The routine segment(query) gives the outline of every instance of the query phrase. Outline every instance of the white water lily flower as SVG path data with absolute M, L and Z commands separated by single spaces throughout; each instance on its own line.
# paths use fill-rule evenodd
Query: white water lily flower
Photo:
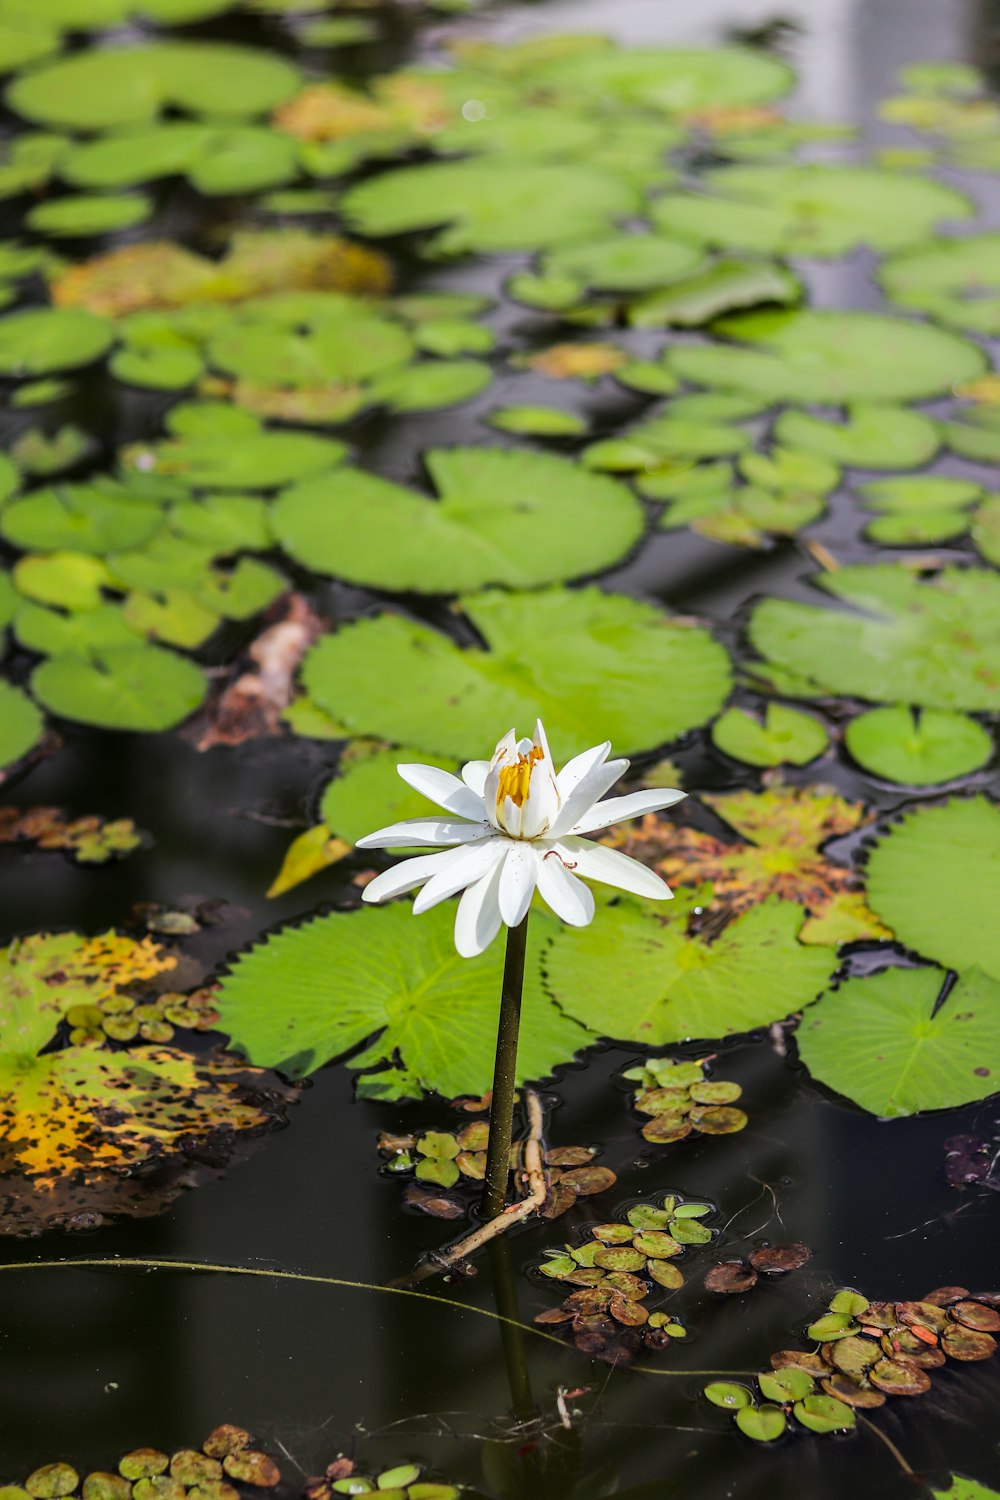
M 673 894 L 666 882 L 640 862 L 584 837 L 616 822 L 670 806 L 686 795 L 676 789 L 657 789 L 601 800 L 630 764 L 627 759 L 608 760 L 610 741 L 575 756 L 556 774 L 541 720 L 537 722 L 534 741 L 509 732 L 498 744 L 492 760 L 465 764 L 460 778 L 436 767 L 403 763 L 396 768 L 403 779 L 448 814 L 399 822 L 358 840 L 358 848 L 449 846 L 441 852 L 413 857 L 374 878 L 363 890 L 364 901 L 377 903 L 422 886 L 412 908 L 416 915 L 463 890 L 456 917 L 455 942 L 460 955 L 471 958 L 485 951 L 503 924 L 515 928 L 526 915 L 535 889 L 558 916 L 575 927 L 589 924 L 595 912 L 594 897 L 581 876 L 645 897 L 664 900 Z

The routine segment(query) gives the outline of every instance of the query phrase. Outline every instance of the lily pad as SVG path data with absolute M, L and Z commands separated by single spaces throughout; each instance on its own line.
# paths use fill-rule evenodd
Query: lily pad
M 592 95 L 597 99 L 611 98 L 624 104 L 683 115 L 712 106 L 752 104 L 776 99 L 791 89 L 794 76 L 786 64 L 765 51 L 747 48 L 613 48 L 603 44 L 544 61 L 531 69 L 532 82 Z
M 326 787 L 320 807 L 320 814 L 328 830 L 352 844 L 378 825 L 427 815 L 427 799 L 409 787 L 398 774 L 397 765 L 413 761 L 420 752 L 412 751 L 407 747 L 395 749 L 360 745 L 344 751 L 335 777 Z M 451 768 L 439 758 L 422 762 Z
M 202 670 L 192 663 L 158 646 L 139 644 L 108 647 L 94 653 L 89 661 L 72 654 L 54 656 L 40 664 L 32 674 L 31 687 L 36 698 L 52 713 L 60 717 L 105 728 L 150 732 L 168 729 L 186 719 L 201 703 L 208 687 Z
M 796 1035 L 800 1057 L 815 1078 L 874 1114 L 890 1119 L 930 1109 L 952 1108 L 996 1093 L 1000 1076 L 1000 982 L 974 968 L 967 969 L 941 1005 L 937 1004 L 945 977 L 943 970 L 893 968 L 865 978 L 850 978 L 808 1010 Z
M 25 223 L 36 232 L 55 237 L 70 237 L 100 235 L 131 227 L 146 221 L 153 209 L 152 200 L 144 195 L 108 194 L 80 194 L 51 199 L 32 208 L 25 217 Z
M 369 393 L 372 400 L 385 404 L 397 411 L 412 412 L 435 409 L 456 404 L 472 397 L 487 387 L 493 378 L 490 368 L 484 361 L 467 359 L 423 362 L 391 370 L 373 380 Z
M 0 682 L 0 767 L 5 767 L 21 759 L 41 737 L 44 729 L 44 718 L 29 697 L 18 688 L 6 682 Z
M 984 766 L 993 756 L 993 742 L 987 731 L 976 721 L 962 714 L 926 709 L 918 714 L 909 708 L 898 706 L 873 709 L 852 720 L 845 731 L 845 742 L 853 758 L 866 770 L 886 780 L 909 786 L 929 786 L 968 775 Z
M 91 363 L 105 353 L 116 337 L 114 327 L 107 319 L 78 309 L 38 308 L 12 313 L 0 319 L 0 374 L 17 378 L 34 377 L 65 369 L 74 369 Z
M 900 941 L 939 963 L 960 971 L 974 965 L 1000 981 L 1000 940 L 992 914 L 1000 897 L 1000 809 L 989 799 L 979 796 L 916 809 L 888 831 L 871 853 L 868 864 L 868 893 L 874 909 L 892 925 Z
M 753 348 L 679 344 L 671 351 L 670 366 L 683 380 L 793 403 L 896 402 L 934 396 L 982 373 L 985 362 L 982 353 L 973 345 L 944 330 L 906 320 L 870 313 L 807 309 L 799 311 L 761 311 L 723 318 L 715 325 L 715 332 Z
M 504 964 L 500 944 L 475 960 L 461 959 L 453 946 L 454 906 L 443 903 L 417 919 L 407 903 L 336 913 L 280 931 L 240 956 L 224 978 L 217 1000 L 221 1026 L 251 1058 L 268 1059 L 285 1074 L 301 1076 L 355 1047 L 373 1033 L 380 1035 L 363 1056 L 366 1066 L 398 1052 L 422 1086 L 449 1096 L 483 1093 L 492 1078 L 496 1024 L 496 1000 Z M 545 1076 L 590 1040 L 581 1028 L 561 1014 L 543 992 L 538 964 L 539 947 L 557 926 L 553 919 L 537 913 L 532 922 L 518 1063 L 519 1080 Z M 289 1005 L 276 1009 L 272 1000 L 278 975 Z
M 889 299 L 903 306 L 917 309 L 938 321 L 984 335 L 1000 335 L 1000 233 L 986 232 L 958 238 L 941 238 L 884 261 L 879 269 L 879 280 Z
M 704 183 L 713 195 L 669 194 L 657 200 L 651 216 L 658 227 L 666 233 L 725 248 L 780 255 L 839 256 L 862 244 L 885 253 L 923 239 L 941 219 L 968 219 L 975 211 L 968 197 L 935 180 L 868 167 L 810 164 L 806 165 L 746 165 L 720 167 L 705 174 Z
M 345 444 L 310 434 L 265 431 L 250 417 L 250 427 L 241 429 L 238 442 L 231 431 L 194 431 L 154 446 L 138 446 L 124 452 L 125 467 L 141 474 L 176 477 L 194 489 L 237 491 L 277 488 L 334 467 L 347 455 Z
M 787 268 L 771 262 L 725 258 L 664 289 L 659 289 L 631 302 L 628 309 L 628 322 L 636 327 L 699 327 L 723 314 L 769 303 L 784 305 L 799 303 L 803 293 L 802 283 Z
M 928 579 L 897 565 L 850 566 L 816 580 L 825 590 L 854 608 L 849 612 L 771 598 L 758 605 L 750 621 L 750 639 L 755 649 L 773 664 L 812 680 L 830 693 L 889 703 L 903 701 L 923 707 L 995 712 L 1000 706 L 1000 578 L 987 570 L 948 568 Z
M 7 103 L 15 112 L 36 123 L 71 131 L 95 131 L 147 123 L 169 109 L 209 115 L 214 119 L 244 119 L 270 111 L 288 99 L 299 84 L 298 70 L 280 57 L 254 49 L 218 43 L 170 41 L 140 47 L 86 50 L 37 68 L 17 78 L 7 89 Z
M 477 589 L 490 582 L 521 589 L 597 572 L 616 563 L 643 534 L 642 509 L 630 492 L 613 480 L 588 473 L 571 462 L 554 456 L 488 448 L 434 450 L 424 460 L 440 498 L 434 503 L 418 493 L 358 469 L 340 468 L 332 475 L 288 489 L 272 507 L 274 533 L 290 556 L 312 569 L 372 587 L 398 591 L 446 593 Z
M 316 644 L 303 663 L 303 681 L 313 701 L 358 734 L 372 735 L 461 760 L 495 743 L 497 722 L 524 723 L 541 713 L 558 753 L 572 755 L 607 737 L 623 752 L 660 744 L 707 720 L 722 704 L 730 686 L 729 664 L 724 651 L 703 628 L 677 624 L 649 605 L 589 588 L 572 592 L 556 589 L 525 595 L 489 591 L 459 601 L 460 608 L 486 643 L 486 649 L 459 647 L 437 631 L 390 613 L 345 626 Z M 652 681 L 670 682 L 670 693 L 649 694 Z M 397 691 L 400 681 L 409 684 L 405 697 Z
M 811 715 L 775 702 L 766 706 L 763 723 L 751 713 L 739 708 L 729 708 L 715 723 L 712 730 L 712 739 L 717 748 L 736 759 L 756 766 L 774 766 L 782 764 L 805 765 L 823 753 L 828 748 L 828 736 L 822 724 Z
M 832 950 L 798 943 L 797 934 L 804 918 L 796 904 L 771 898 L 729 924 L 713 943 L 685 935 L 686 920 L 692 901 L 676 899 L 668 913 L 646 911 L 630 900 L 602 911 L 600 921 L 588 928 L 558 933 L 544 960 L 550 991 L 565 1012 L 598 1035 L 655 1046 L 692 1039 L 714 1039 L 764 1026 L 809 1003 L 828 978 L 833 965 Z
M 856 403 L 848 409 L 846 422 L 832 422 L 805 412 L 790 410 L 781 414 L 775 426 L 775 439 L 843 465 L 872 469 L 900 469 L 915 468 L 929 462 L 940 446 L 941 440 L 937 424 L 927 417 L 903 407 L 869 403 Z
M 488 416 L 489 425 L 499 430 L 518 434 L 545 437 L 558 437 L 577 436 L 587 432 L 587 421 L 582 417 L 563 409 L 547 406 L 512 405 L 494 409 Z
M 657 288 L 682 279 L 702 264 L 704 258 L 701 252 L 687 243 L 651 235 L 623 234 L 613 237 L 592 240 L 549 253 L 542 264 L 545 278 L 570 279 L 580 287 L 609 292 L 630 292 Z
M 112 549 L 136 546 L 150 538 L 162 526 L 162 513 L 156 504 L 141 504 L 113 485 L 98 480 L 90 484 L 64 484 L 36 490 L 6 506 L 0 514 L 0 534 L 19 548 L 44 551 L 66 549 L 102 555 Z
M 186 175 L 194 187 L 207 196 L 261 191 L 284 184 L 299 175 L 297 144 L 287 135 L 263 126 L 213 126 L 171 121 L 145 130 L 115 133 L 71 147 L 59 160 L 59 176 L 84 188 L 109 189 L 133 186 L 175 174 Z
M 478 161 L 422 164 L 387 171 L 348 190 L 340 206 L 350 226 L 363 234 L 376 237 L 452 225 L 433 241 L 437 252 L 532 250 L 603 235 L 614 221 L 635 213 L 640 205 L 635 189 L 610 174 L 574 164 L 491 164 L 487 170 Z

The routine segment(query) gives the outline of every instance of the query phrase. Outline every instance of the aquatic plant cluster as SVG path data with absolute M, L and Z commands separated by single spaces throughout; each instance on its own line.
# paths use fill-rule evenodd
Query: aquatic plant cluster
M 488 1123 L 444 1117 L 487 1111 L 504 953 L 491 940 L 534 906 L 525 964 L 517 1079 L 526 1103 L 507 1178 L 516 1224 L 535 1223 L 525 1327 L 564 1356 L 648 1367 L 678 1358 L 701 1318 L 810 1261 L 808 1245 L 759 1244 L 736 1257 L 709 1182 L 691 1196 L 662 1175 L 687 1152 L 736 1153 L 765 1105 L 726 1055 L 739 1039 L 759 1034 L 822 1100 L 891 1122 L 989 1100 L 1000 1075 L 1000 817 L 992 778 L 1000 693 L 1000 387 L 987 342 L 1000 334 L 1000 242 L 955 174 L 1000 171 L 1000 108 L 977 70 L 955 62 L 910 65 L 880 113 L 908 142 L 867 154 L 852 127 L 785 114 L 795 71 L 768 46 L 628 46 L 582 32 L 497 41 L 442 0 L 417 62 L 400 61 L 395 7 L 291 0 L 0 0 L 0 75 L 13 126 L 0 147 L 9 236 L 0 242 L 0 373 L 9 396 L 0 466 L 0 768 L 3 859 L 72 861 L 88 881 L 156 857 L 156 831 L 139 809 L 57 806 L 31 783 L 83 747 L 127 757 L 139 736 L 176 736 L 233 764 L 258 741 L 313 755 L 324 772 L 267 891 L 292 917 L 219 962 L 165 853 L 157 897 L 88 931 L 70 931 L 59 907 L 0 951 L 0 1233 L 18 1237 L 151 1217 L 310 1111 L 307 1077 L 345 1060 L 364 1108 L 398 1112 L 373 1143 L 371 1166 L 405 1179 L 403 1204 L 440 1220 L 467 1220 L 487 1165 Z M 929 1368 L 991 1356 L 1000 1319 L 991 1292 L 950 1286 L 918 1302 L 875 1302 L 848 1288 L 752 1388 L 733 1376 L 704 1390 L 749 1439 L 866 1429 L 865 1409 L 927 1389 Z M 281 1481 L 274 1459 L 229 1426 L 196 1450 L 141 1449 L 87 1479 L 63 1459 L 11 1480 L 3 1500 L 239 1500 Z M 562 1122 L 531 1088 L 602 1042 L 629 1049 L 608 1097 L 657 1178 L 641 1201 L 612 1197 L 630 1165 Z M 481 819 L 494 743 L 511 787 L 518 755 L 568 766 L 545 818 L 522 787 L 496 837 L 387 869 L 402 826 Z M 719 577 L 747 558 L 795 559 L 800 581 L 708 619 L 638 593 L 630 569 L 655 554 Z M 370 1492 L 442 1500 L 460 1491 L 406 1460 L 381 1467 L 341 1454 L 304 1490 L 310 1500 Z M 995 1121 L 943 1130 L 940 1171 L 954 1188 L 995 1185 Z M 811 305 L 816 269 L 870 257 L 869 309 Z M 531 880 L 503 893 L 496 854 L 532 813 L 542 819 Z M 423 1265 L 460 1279 L 482 1247 L 476 1230 Z M 992 1493 L 955 1475 L 953 1500 Z M 420 792 L 452 799 L 434 821 Z

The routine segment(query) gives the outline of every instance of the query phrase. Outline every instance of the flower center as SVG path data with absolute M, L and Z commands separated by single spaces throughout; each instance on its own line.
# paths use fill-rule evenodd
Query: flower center
M 516 763 L 502 767 L 499 771 L 497 794 L 497 804 L 498 810 L 504 806 L 505 800 L 508 796 L 518 808 L 522 807 L 529 793 L 531 775 L 534 762 L 544 758 L 544 751 L 536 745 L 525 755 L 520 755 Z

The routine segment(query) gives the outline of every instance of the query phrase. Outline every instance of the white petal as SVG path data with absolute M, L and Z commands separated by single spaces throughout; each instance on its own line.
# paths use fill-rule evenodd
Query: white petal
M 480 760 L 467 763 L 461 768 L 461 776 L 466 785 L 478 796 L 482 797 L 490 764 L 488 761 Z
M 497 743 L 490 763 L 491 767 L 505 763 L 509 760 L 516 757 L 516 750 L 517 742 L 516 729 L 512 728 Z
M 602 744 L 591 748 L 571 759 L 557 775 L 557 785 L 561 796 L 564 801 L 593 766 L 604 763 L 610 753 L 611 742 L 607 741 Z
M 506 841 L 500 838 L 493 838 L 449 851 L 446 863 L 442 863 L 438 872 L 426 883 L 414 902 L 414 914 L 418 915 L 488 874 L 504 856 Z
M 570 925 L 583 927 L 590 923 L 594 915 L 595 905 L 593 894 L 585 884 L 569 871 L 556 850 L 552 849 L 537 859 L 537 887 L 542 898 L 561 919 Z
M 363 888 L 362 899 L 367 902 L 376 904 L 413 889 L 429 879 L 441 869 L 443 863 L 452 858 L 457 851 L 450 849 L 433 854 L 418 856 L 404 860 L 378 875 Z
M 534 743 L 542 750 L 544 758 L 553 769 L 553 776 L 555 773 L 545 730 L 542 722 L 539 717 L 536 721 Z
M 525 916 L 530 905 L 537 878 L 537 853 L 529 842 L 510 843 L 501 868 L 498 894 L 499 908 L 502 919 L 508 927 L 517 926 Z
M 499 862 L 493 870 L 465 890 L 458 904 L 455 925 L 455 945 L 460 956 L 468 958 L 478 956 L 493 942 L 502 924 L 498 900 L 499 882 L 503 866 Z
M 549 836 L 555 838 L 576 829 L 594 804 L 603 796 L 628 768 L 628 760 L 620 759 L 592 765 L 565 799 L 558 815 L 549 830 Z
M 401 778 L 422 795 L 446 810 L 462 818 L 481 821 L 484 815 L 482 801 L 467 785 L 456 776 L 440 768 L 419 764 L 399 764 L 396 769 Z
M 358 840 L 356 847 L 363 849 L 428 845 L 448 845 L 464 843 L 487 837 L 493 833 L 493 829 L 483 820 L 472 822 L 454 819 L 429 817 L 421 819 L 404 820 L 377 831 Z
M 640 862 L 616 850 L 576 838 L 567 838 L 560 845 L 570 866 L 580 876 L 607 884 L 637 895 L 654 899 L 667 899 L 673 896 L 669 886 L 659 875 Z
M 573 826 L 560 831 L 575 834 L 584 834 L 601 829 L 617 822 L 671 806 L 686 796 L 685 792 L 674 789 L 663 788 L 637 792 L 599 802 L 580 816 Z

